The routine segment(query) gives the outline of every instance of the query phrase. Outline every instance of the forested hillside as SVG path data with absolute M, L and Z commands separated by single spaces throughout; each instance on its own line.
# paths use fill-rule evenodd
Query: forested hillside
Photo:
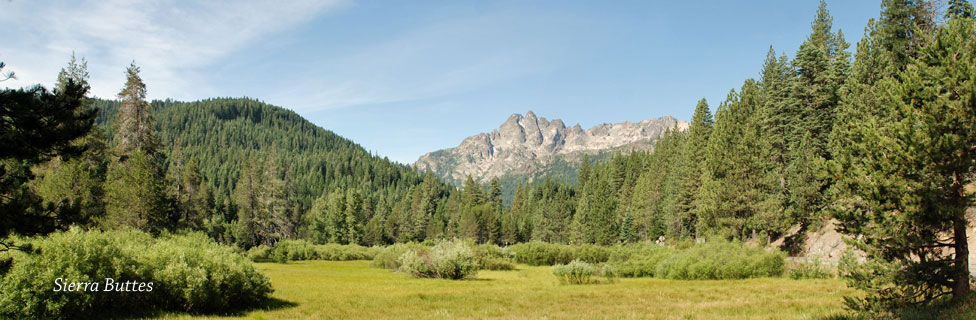
M 169 156 L 168 166 L 177 173 L 191 161 L 218 197 L 230 197 L 245 164 L 261 165 L 259 172 L 272 171 L 274 176 L 287 181 L 297 203 L 307 210 L 313 200 L 325 191 L 337 188 L 356 188 L 373 194 L 391 187 L 395 189 L 400 183 L 406 188 L 420 183 L 421 177 L 408 167 L 369 153 L 359 145 L 332 132 L 316 126 L 292 111 L 248 98 L 220 98 L 193 102 L 155 101 L 151 103 L 158 138 Z M 99 100 L 94 104 L 99 111 L 97 124 L 108 133 L 108 137 L 114 137 L 112 123 L 119 101 Z
M 234 234 L 226 223 L 237 220 L 237 213 L 252 202 L 264 207 L 256 210 L 255 217 L 265 216 L 280 234 L 277 238 L 291 238 L 316 233 L 309 227 L 316 221 L 305 214 L 312 209 L 314 200 L 332 192 L 355 194 L 357 211 L 349 222 L 360 227 L 373 217 L 374 209 L 386 210 L 410 194 L 414 188 L 423 182 L 423 177 L 411 168 L 371 154 L 353 142 L 312 124 L 294 112 L 251 99 L 235 99 L 223 98 L 192 102 L 154 101 L 150 103 L 157 137 L 166 157 L 163 171 L 175 184 L 170 192 L 176 202 L 177 216 L 186 216 L 197 227 L 209 229 L 215 237 L 232 241 Z M 113 124 L 120 101 L 96 100 L 93 105 L 99 110 L 98 124 L 108 137 L 114 137 L 117 129 Z M 432 195 L 435 202 L 454 188 L 432 180 L 428 185 L 435 189 Z M 106 143 L 114 144 L 111 138 Z

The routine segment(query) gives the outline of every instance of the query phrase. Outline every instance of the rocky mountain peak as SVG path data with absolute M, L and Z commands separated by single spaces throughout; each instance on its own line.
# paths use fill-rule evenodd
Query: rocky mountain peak
M 597 153 L 605 150 L 633 145 L 637 149 L 650 149 L 666 130 L 677 126 L 681 130 L 687 127 L 687 122 L 679 121 L 670 116 L 636 122 L 625 122 L 614 124 L 599 124 L 585 131 L 578 123 L 568 128 L 561 119 L 550 120 L 537 116 L 531 109 L 523 115 L 515 113 L 510 116 L 496 129 L 489 133 L 482 133 L 464 139 L 459 146 L 425 154 L 413 165 L 420 170 L 431 170 L 440 176 L 456 182 L 463 181 L 469 174 L 479 179 L 485 180 L 511 173 L 526 173 L 543 167 L 557 156 L 578 153 Z

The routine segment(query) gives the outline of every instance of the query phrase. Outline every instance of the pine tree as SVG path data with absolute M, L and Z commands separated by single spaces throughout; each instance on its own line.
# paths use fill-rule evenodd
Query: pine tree
M 258 219 L 262 215 L 261 211 L 263 210 L 261 188 L 262 183 L 255 162 L 252 157 L 252 160 L 245 163 L 241 171 L 234 189 L 234 202 L 238 210 L 233 228 L 232 227 L 233 235 L 237 244 L 245 248 L 249 248 L 260 244 L 262 240 L 258 235 L 259 229 Z
M 127 80 L 124 89 L 117 95 L 122 102 L 120 106 L 114 123 L 116 127 L 116 134 L 114 140 L 116 147 L 116 153 L 120 155 L 127 155 L 136 149 L 140 149 L 149 156 L 155 157 L 158 150 L 158 142 L 154 135 L 154 124 L 149 104 L 145 100 L 147 96 L 145 84 L 139 75 L 140 69 L 133 61 L 126 71 Z
M 713 118 L 706 100 L 702 98 L 696 106 L 684 146 L 681 150 L 680 169 L 679 176 L 678 197 L 677 204 L 678 216 L 681 221 L 687 221 L 688 226 L 697 224 L 699 210 L 696 206 L 695 200 L 699 193 L 703 171 L 703 164 L 705 160 L 705 152 L 714 122 Z
M 206 214 L 207 208 L 204 202 L 205 195 L 201 192 L 206 185 L 200 172 L 198 164 L 194 157 L 183 167 L 180 162 L 176 161 L 177 165 L 170 166 L 169 169 L 174 172 L 170 180 L 172 191 L 172 197 L 176 204 L 179 217 L 178 223 L 182 228 L 198 229 L 202 226 L 202 222 Z
M 77 59 L 74 52 L 72 52 L 71 58 L 67 66 L 61 69 L 58 75 L 55 86 L 55 90 L 62 91 L 68 89 L 69 82 L 86 87 L 90 87 L 89 79 L 91 78 L 88 70 L 86 58 L 82 57 L 80 63 Z
M 593 243 L 607 245 L 615 243 L 619 238 L 619 227 L 616 212 L 617 199 L 613 187 L 613 178 L 611 174 L 612 170 L 606 167 L 601 167 L 600 170 L 595 170 L 586 186 L 582 190 L 576 216 L 574 223 L 581 227 L 582 243 Z
M 492 243 L 497 244 L 501 242 L 501 218 L 504 208 L 502 204 L 501 189 L 501 184 L 497 177 L 490 180 L 486 206 L 489 208 L 487 214 L 483 215 L 481 223 L 484 229 L 485 239 L 488 243 Z
M 523 186 L 520 180 L 517 184 L 513 199 L 511 210 L 501 218 L 500 239 L 502 245 L 510 245 L 519 242 L 519 221 L 525 204 L 525 200 L 523 194 Z
M 482 205 L 482 194 L 478 184 L 474 182 L 473 178 L 469 175 L 465 182 L 462 197 L 462 203 L 461 215 L 459 223 L 459 233 L 463 238 L 472 239 L 477 242 L 481 242 L 481 232 L 482 228 L 480 215 L 484 210 L 479 209 Z
M 327 213 L 329 205 L 327 195 L 323 194 L 313 202 L 313 204 L 310 210 L 307 214 L 307 222 L 310 226 L 309 239 L 310 240 L 316 243 L 324 244 L 329 242 L 329 238 L 326 229 Z
M 148 104 L 145 100 L 146 96 L 146 87 L 139 75 L 139 69 L 134 62 L 126 70 L 127 78 L 126 85 L 119 94 L 122 104 L 116 116 L 117 131 L 114 141 L 116 145 L 114 153 L 120 157 L 110 165 L 107 173 L 106 200 L 107 219 L 102 224 L 113 227 L 126 226 L 149 231 L 157 231 L 170 227 L 170 210 L 164 188 L 160 181 L 166 180 L 159 165 L 162 156 L 158 154 L 158 143 L 154 136 L 153 122 Z M 144 199 L 145 205 L 129 203 L 139 198 Z M 139 187 L 128 187 L 134 183 Z M 121 221 L 109 221 L 117 218 Z M 136 160 L 130 163 L 130 158 Z
M 974 14 L 974 9 L 972 5 L 968 1 L 964 0 L 949 0 L 947 9 L 943 17 L 947 19 L 956 18 L 972 18 Z
M 39 181 L 37 192 L 49 206 L 70 215 L 76 215 L 79 223 L 85 224 L 104 215 L 105 210 L 103 185 L 107 168 L 105 134 L 100 128 L 93 128 L 88 134 L 72 141 L 71 145 L 78 146 L 84 152 L 78 157 L 56 157 L 44 165 L 45 169 L 37 168 Z M 55 87 L 56 92 L 65 92 L 74 84 L 78 84 L 85 88 L 89 87 L 89 74 L 87 70 L 87 61 L 83 58 L 78 62 L 73 53 L 71 59 L 66 67 L 61 69 Z M 90 98 L 81 97 L 83 109 L 78 112 L 91 109 Z
M 12 232 L 24 235 L 41 234 L 64 228 L 79 218 L 76 211 L 69 210 L 52 213 L 44 208 L 41 199 L 30 187 L 29 181 L 35 177 L 30 168 L 58 156 L 70 157 L 77 156 L 83 151 L 83 147 L 72 143 L 77 139 L 88 134 L 92 128 L 96 113 L 85 105 L 85 97 L 89 88 L 83 84 L 72 81 L 66 86 L 51 93 L 40 85 L 25 89 L 0 89 L 0 143 L 0 187 L 0 216 L 4 217 L 0 223 L 0 237 L 5 237 Z M 11 72 L 4 75 L 0 73 L 0 81 L 11 79 L 15 75 Z M 0 245 L 9 245 L 8 241 L 0 241 Z M 0 61 L 0 72 L 6 66 Z
M 754 80 L 748 79 L 738 94 L 733 90 L 721 105 L 716 113 L 715 127 L 709 140 L 700 195 L 700 215 L 697 227 L 700 236 L 711 234 L 729 238 L 743 238 L 747 230 L 779 230 L 782 225 L 756 220 L 763 197 L 768 191 L 763 189 L 763 176 L 758 136 L 760 131 L 757 108 L 759 100 L 758 85 Z
M 972 147 L 976 142 L 976 113 L 974 108 L 976 63 L 976 28 L 969 18 L 952 19 L 916 51 L 917 55 L 898 76 L 884 79 L 874 84 L 877 90 L 886 94 L 892 112 L 859 119 L 844 119 L 845 139 L 835 144 L 837 178 L 850 194 L 836 209 L 842 231 L 852 236 L 855 246 L 867 253 L 868 263 L 848 267 L 845 275 L 852 286 L 867 292 L 864 298 L 848 298 L 848 304 L 856 309 L 886 311 L 907 306 L 930 303 L 948 294 L 958 301 L 970 293 L 965 210 L 972 204 L 973 195 L 965 190 L 965 185 L 971 183 L 975 155 Z
M 344 220 L 345 228 L 344 244 L 358 244 L 362 243 L 362 228 L 365 220 L 362 203 L 362 199 L 359 193 L 355 190 L 350 190 L 346 193 L 345 200 Z
M 135 149 L 126 162 L 113 162 L 108 169 L 105 189 L 106 197 L 106 215 L 100 224 L 105 227 L 113 229 L 126 228 L 133 228 L 145 231 L 158 232 L 168 227 L 170 223 L 167 213 L 167 200 L 165 196 L 165 188 L 158 176 L 157 170 L 151 159 L 140 149 Z
M 583 158 L 579 172 L 577 180 L 577 185 L 580 189 L 584 188 L 591 173 L 591 162 L 588 154 L 584 153 Z

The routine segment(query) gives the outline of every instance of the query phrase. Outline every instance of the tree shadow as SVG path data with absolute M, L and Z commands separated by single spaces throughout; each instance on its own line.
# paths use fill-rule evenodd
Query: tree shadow
M 785 237 L 782 245 L 780 249 L 786 252 L 790 256 L 796 256 L 803 252 L 803 245 L 806 239 L 806 228 L 804 225 L 796 234 Z

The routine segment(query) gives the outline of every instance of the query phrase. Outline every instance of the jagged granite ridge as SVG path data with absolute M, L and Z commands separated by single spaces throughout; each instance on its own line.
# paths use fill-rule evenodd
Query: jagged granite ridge
M 489 133 L 481 133 L 464 139 L 459 146 L 428 153 L 422 156 L 413 165 L 419 171 L 430 170 L 440 177 L 459 185 L 470 175 L 481 182 L 505 175 L 532 175 L 543 168 L 557 156 L 578 161 L 581 154 L 596 154 L 602 151 L 613 149 L 627 152 L 634 149 L 651 150 L 655 142 L 668 130 L 677 127 L 679 131 L 687 129 L 688 123 L 669 116 L 635 122 L 623 122 L 615 124 L 600 124 L 584 131 L 579 124 L 568 128 L 559 118 L 550 121 L 543 117 L 538 117 L 530 110 L 525 115 L 513 114 L 498 128 Z

